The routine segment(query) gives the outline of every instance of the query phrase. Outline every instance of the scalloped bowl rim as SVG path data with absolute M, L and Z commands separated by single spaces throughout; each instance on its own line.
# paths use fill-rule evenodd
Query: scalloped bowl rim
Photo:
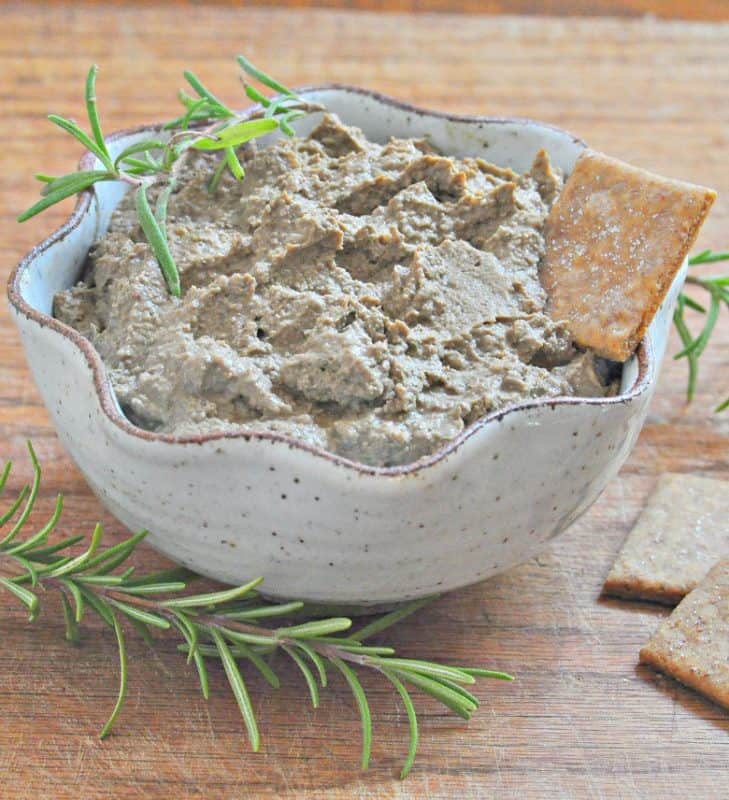
M 432 453 L 412 462 L 392 467 L 377 467 L 343 457 L 285 434 L 248 429 L 228 430 L 181 436 L 147 431 L 134 425 L 122 413 L 102 359 L 92 343 L 75 329 L 30 305 L 23 297 L 20 286 L 21 278 L 37 258 L 77 229 L 96 195 L 91 188 L 80 193 L 70 217 L 45 239 L 30 250 L 10 274 L 7 286 L 8 299 L 15 310 L 42 327 L 50 328 L 76 345 L 84 356 L 92 372 L 97 399 L 105 416 L 119 430 L 139 439 L 170 444 L 202 444 L 219 440 L 250 440 L 269 441 L 307 452 L 316 457 L 363 474 L 397 477 L 418 473 L 441 461 L 454 452 L 468 439 L 483 428 L 521 411 L 566 405 L 605 406 L 628 403 L 647 390 L 651 376 L 655 374 L 653 349 L 648 333 L 641 341 L 633 357 L 637 359 L 637 376 L 628 391 L 609 397 L 577 397 L 571 396 L 543 397 L 512 404 L 483 416 L 469 425 L 457 436 Z M 364 95 L 386 105 L 419 115 L 432 116 L 458 122 L 500 124 L 535 125 L 571 136 L 576 143 L 585 144 L 582 140 L 560 128 L 528 118 L 454 114 L 418 107 L 377 92 L 341 84 L 326 84 L 299 88 L 298 93 L 337 90 Z M 108 142 L 161 129 L 161 123 L 140 125 L 117 131 L 105 137 Z M 87 151 L 79 161 L 79 169 L 90 169 L 96 157 Z M 246 113 L 253 113 L 259 106 L 251 106 Z

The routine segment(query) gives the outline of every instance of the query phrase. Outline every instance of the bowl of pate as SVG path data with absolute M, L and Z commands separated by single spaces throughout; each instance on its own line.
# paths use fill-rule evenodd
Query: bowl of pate
M 240 152 L 247 172 L 243 183 L 225 177 L 212 197 L 207 189 L 212 164 L 204 153 L 186 162 L 169 202 L 168 237 L 182 279 L 182 297 L 171 297 L 122 185 L 98 184 L 81 198 L 70 221 L 23 260 L 11 278 L 8 295 L 35 378 L 63 443 L 104 505 L 131 529 L 150 528 L 152 545 L 198 572 L 235 584 L 261 574 L 271 596 L 362 606 L 394 603 L 480 581 L 533 555 L 589 507 L 628 456 L 645 417 L 683 274 L 679 275 L 633 359 L 619 366 L 574 345 L 564 322 L 550 318 L 539 274 L 545 218 L 584 145 L 564 131 L 526 120 L 455 117 L 416 109 L 358 88 L 326 87 L 301 93 L 328 110 L 299 122 L 296 138 L 269 138 Z M 150 134 L 148 128 L 109 137 L 113 153 Z

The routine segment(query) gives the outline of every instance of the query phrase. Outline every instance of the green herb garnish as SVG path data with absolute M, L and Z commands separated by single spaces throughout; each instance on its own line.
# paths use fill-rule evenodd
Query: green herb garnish
M 120 683 L 117 703 L 101 732 L 102 739 L 109 734 L 123 706 L 128 683 L 128 658 L 125 641 L 125 625 L 131 625 L 151 646 L 155 644 L 150 629 L 176 630 L 185 642 L 178 647 L 195 664 L 203 696 L 209 697 L 209 661 L 220 660 L 241 712 L 253 751 L 259 750 L 260 740 L 257 719 L 240 665 L 257 670 L 274 690 L 281 684 L 270 657 L 279 652 L 287 655 L 301 672 L 314 707 L 319 705 L 319 689 L 327 686 L 332 668 L 343 676 L 354 696 L 360 713 L 363 734 L 362 769 L 368 768 L 373 724 L 366 695 L 357 675 L 359 668 L 377 672 L 395 686 L 407 713 L 410 730 L 409 752 L 400 775 L 406 777 L 414 761 L 418 740 L 417 718 L 408 687 L 420 689 L 468 721 L 480 703 L 464 686 L 474 684 L 478 677 L 512 680 L 506 673 L 397 657 L 391 647 L 364 643 L 429 603 L 434 597 L 415 601 L 350 632 L 353 622 L 347 617 L 301 620 L 308 612 L 302 602 L 275 603 L 264 600 L 256 591 L 263 579 L 256 579 L 243 586 L 202 594 L 186 594 L 189 582 L 199 577 L 182 567 L 139 576 L 125 564 L 146 534 L 145 530 L 109 548 L 102 548 L 103 528 L 97 524 L 87 550 L 73 557 L 69 550 L 84 539 L 81 534 L 47 543 L 60 518 L 64 499 L 59 495 L 51 519 L 37 531 L 20 538 L 34 505 L 41 484 L 41 469 L 31 444 L 27 444 L 35 474 L 31 486 L 25 486 L 0 521 L 0 566 L 9 567 L 0 584 L 29 609 L 31 622 L 40 614 L 40 598 L 51 589 L 60 592 L 67 640 L 79 641 L 81 624 L 87 612 L 93 612 L 115 633 L 120 661 Z M 0 476 L 0 494 L 4 489 L 12 466 L 8 462 Z M 2 530 L 18 514 L 17 519 L 3 538 Z M 271 625 L 271 620 L 295 616 L 279 625 Z
M 103 168 L 54 177 L 39 173 L 36 178 L 43 183 L 42 198 L 18 217 L 18 222 L 23 222 L 62 200 L 79 193 L 102 181 L 121 181 L 135 188 L 137 210 L 141 227 L 157 260 L 171 294 L 180 297 L 181 291 L 179 271 L 167 243 L 164 209 L 173 187 L 175 175 L 186 153 L 193 151 L 221 152 L 220 162 L 209 184 L 210 191 L 214 192 L 226 167 L 238 181 L 244 178 L 245 172 L 236 152 L 238 148 L 250 141 L 278 130 L 289 137 L 295 134 L 291 122 L 321 107 L 309 103 L 253 65 L 244 56 L 238 56 L 238 62 L 244 73 L 281 96 L 270 98 L 244 81 L 245 93 L 262 107 L 262 111 L 242 117 L 222 102 L 191 72 L 185 71 L 184 76 L 195 96 L 182 90 L 177 94 L 186 112 L 165 125 L 164 130 L 170 132 L 168 139 L 150 138 L 131 145 L 113 159 L 103 135 L 96 98 L 97 66 L 92 66 L 87 76 L 85 97 L 90 136 L 72 120 L 49 114 L 49 120 L 70 134 L 97 158 Z M 152 187 L 165 199 L 153 214 L 147 194 Z M 205 123 L 205 127 L 190 128 Z
M 694 298 L 684 293 L 679 295 L 676 309 L 673 316 L 673 320 L 683 344 L 683 349 L 673 357 L 676 359 L 687 358 L 689 372 L 687 390 L 687 402 L 691 401 L 695 394 L 698 376 L 699 359 L 706 347 L 718 320 L 722 303 L 729 307 L 729 275 L 708 277 L 700 277 L 689 274 L 686 279 L 686 285 L 701 287 L 709 294 L 709 306 L 708 310 Z M 689 259 L 689 266 L 712 263 L 729 260 L 729 252 L 716 252 L 706 250 Z M 685 308 L 690 308 L 705 316 L 705 323 L 699 334 L 695 337 L 691 334 L 685 319 Z M 729 408 L 729 397 L 714 409 L 718 413 Z

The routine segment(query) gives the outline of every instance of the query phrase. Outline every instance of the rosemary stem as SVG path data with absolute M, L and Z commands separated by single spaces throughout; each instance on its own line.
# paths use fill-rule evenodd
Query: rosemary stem
M 251 635 L 272 638 L 271 645 L 276 648 L 296 646 L 298 640 L 293 637 L 282 636 L 274 629 L 233 620 L 217 614 L 203 614 L 195 615 L 194 621 L 196 625 L 221 631 L 228 630 Z M 121 590 L 96 585 L 93 590 L 96 594 L 154 613 L 174 623 L 175 613 L 161 601 L 129 594 Z M 366 655 L 350 652 L 331 643 L 320 642 L 313 639 L 306 639 L 307 644 L 318 653 L 326 658 L 337 658 L 360 666 L 379 669 L 378 665 L 372 664 Z M 57 579 L 49 578 L 47 582 L 58 583 Z
M 221 631 L 226 629 L 241 633 L 272 638 L 272 647 L 296 647 L 297 639 L 293 637 L 282 636 L 274 629 L 233 620 L 217 614 L 197 614 L 194 623 L 204 627 L 214 628 Z M 173 623 L 175 618 L 174 612 L 160 601 L 124 592 L 125 591 L 102 586 L 89 587 L 94 593 L 110 600 L 115 600 L 158 615 Z M 318 653 L 326 658 L 337 658 L 361 666 L 381 670 L 380 666 L 372 663 L 367 655 L 350 652 L 331 643 L 319 642 L 314 639 L 306 639 L 307 644 Z M 54 588 L 68 596 L 68 592 L 61 578 L 41 575 L 37 586 L 41 589 Z M 0 550 L 0 562 L 5 561 L 15 563 L 11 557 Z M 2 577 L 17 578 L 17 573 L 3 573 Z

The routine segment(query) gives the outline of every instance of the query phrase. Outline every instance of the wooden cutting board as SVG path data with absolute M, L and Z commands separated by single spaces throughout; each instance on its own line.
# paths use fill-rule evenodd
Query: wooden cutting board
M 690 407 L 684 406 L 685 364 L 668 360 L 644 432 L 627 464 L 589 513 L 541 557 L 479 586 L 442 599 L 388 637 L 403 654 L 505 669 L 518 675 L 517 682 L 479 685 L 482 708 L 469 725 L 421 699 L 421 750 L 411 777 L 404 784 L 395 779 L 406 750 L 406 721 L 391 692 L 369 680 L 376 732 L 371 770 L 359 773 L 359 722 L 347 689 L 335 684 L 317 713 L 309 708 L 299 676 L 284 667 L 285 687 L 275 693 L 250 678 L 263 735 L 263 753 L 250 754 L 238 714 L 220 670 L 212 670 L 213 696 L 207 705 L 198 695 L 195 677 L 168 640 L 153 651 L 132 640 L 130 698 L 114 735 L 101 744 L 96 737 L 116 694 L 116 653 L 111 636 L 92 625 L 77 648 L 64 642 L 58 598 L 47 597 L 47 613 L 33 625 L 6 595 L 0 603 L 0 796 L 13 800 L 305 798 L 716 798 L 726 794 L 729 753 L 729 715 L 678 685 L 637 666 L 637 651 L 667 612 L 651 605 L 599 600 L 601 581 L 659 473 L 669 470 L 729 478 L 729 414 L 714 416 L 710 409 L 729 392 L 729 317 L 727 313 L 702 361 L 698 397 Z M 108 129 L 170 117 L 182 69 L 190 66 L 232 103 L 240 96 L 231 55 L 243 51 L 287 83 L 302 84 L 332 80 L 367 86 L 427 106 L 461 112 L 532 116 L 568 128 L 601 150 L 656 171 L 716 187 L 721 195 L 697 246 L 729 248 L 729 26 L 677 22 L 388 15 L 185 6 L 128 10 L 102 5 L 67 7 L 36 4 L 3 8 L 0 45 L 5 146 L 0 157 L 3 183 L 0 246 L 5 276 L 25 251 L 64 218 L 59 210 L 20 227 L 13 218 L 34 199 L 33 172 L 68 170 L 76 157 L 67 139 L 42 119 L 47 111 L 82 117 L 81 90 L 88 63 L 99 61 L 101 107 Z M 100 506 L 59 445 L 27 370 L 15 330 L 4 307 L 0 312 L 0 455 L 17 460 L 16 488 L 29 469 L 23 442 L 31 436 L 46 468 L 41 507 L 47 512 L 60 489 L 66 494 L 65 532 L 89 531 L 97 518 L 105 522 L 113 541 L 123 530 Z M 149 548 L 140 549 L 138 564 L 163 564 Z

